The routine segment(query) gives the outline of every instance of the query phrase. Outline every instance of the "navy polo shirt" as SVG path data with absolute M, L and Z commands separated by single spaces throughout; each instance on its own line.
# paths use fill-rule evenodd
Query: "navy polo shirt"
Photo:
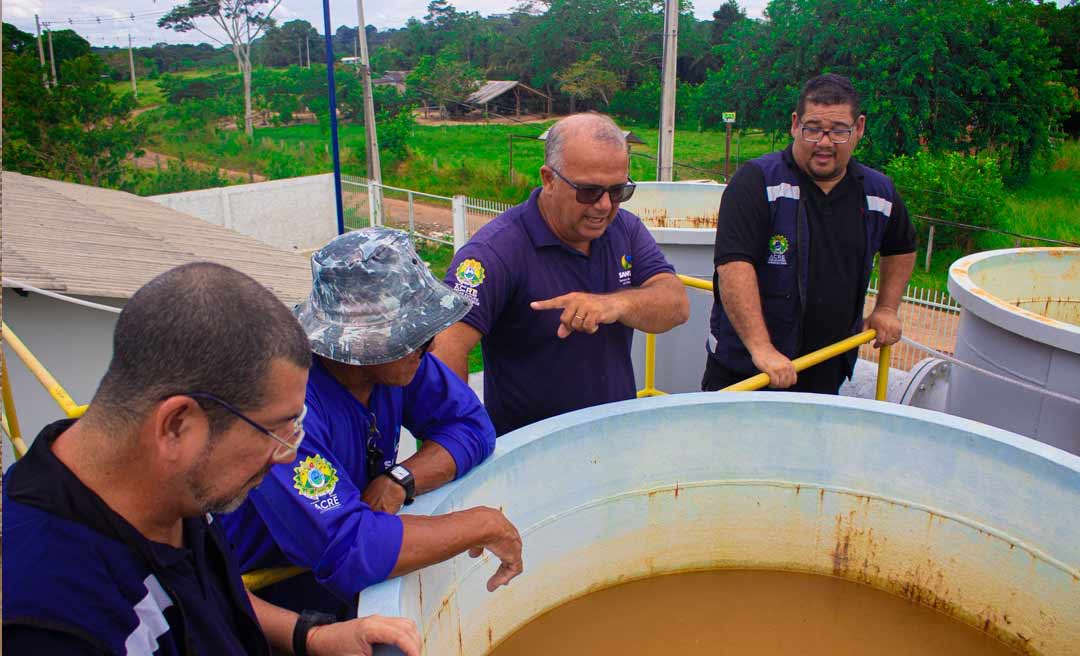
M 478 231 L 455 256 L 445 281 L 476 302 L 462 321 L 480 331 L 484 366 L 484 403 L 499 435 L 539 420 L 578 409 L 635 397 L 635 382 L 631 359 L 632 329 L 620 323 L 602 325 L 594 335 L 575 332 L 563 340 L 556 335 L 562 310 L 534 311 L 528 304 L 573 292 L 610 293 L 640 285 L 659 273 L 675 273 L 640 218 L 621 208 L 604 234 L 591 242 L 588 256 L 565 244 L 547 226 L 538 208 L 539 188 L 534 190 L 527 202 L 509 209 Z

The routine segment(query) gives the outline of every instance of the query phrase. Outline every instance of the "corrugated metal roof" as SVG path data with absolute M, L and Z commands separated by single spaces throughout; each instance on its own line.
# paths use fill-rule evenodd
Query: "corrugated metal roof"
M 214 261 L 247 273 L 274 292 L 287 305 L 295 304 L 308 295 L 311 273 L 307 258 L 299 253 L 281 250 L 254 239 L 128 193 L 4 172 L 2 176 L 2 244 L 4 276 L 41 288 L 74 295 L 127 298 L 153 277 L 174 266 L 193 261 Z
M 466 104 L 483 104 L 489 102 L 495 98 L 513 89 L 520 82 L 513 80 L 491 80 L 485 82 L 479 89 L 466 98 Z

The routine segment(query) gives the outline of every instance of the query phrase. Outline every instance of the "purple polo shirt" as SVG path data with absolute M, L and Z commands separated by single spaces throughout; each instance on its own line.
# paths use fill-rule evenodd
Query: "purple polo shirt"
M 477 302 L 462 321 L 480 331 L 484 366 L 484 403 L 499 435 L 548 417 L 591 406 L 635 397 L 635 383 L 631 359 L 632 329 L 621 324 L 602 325 L 593 336 L 575 332 L 563 340 L 556 335 L 561 310 L 534 311 L 528 303 L 572 292 L 609 293 L 641 285 L 656 274 L 674 272 L 639 217 L 620 209 L 605 233 L 591 243 L 588 256 L 561 242 L 545 223 L 537 204 L 540 189 L 535 189 L 526 203 L 513 207 L 479 230 L 454 258 L 445 281 Z

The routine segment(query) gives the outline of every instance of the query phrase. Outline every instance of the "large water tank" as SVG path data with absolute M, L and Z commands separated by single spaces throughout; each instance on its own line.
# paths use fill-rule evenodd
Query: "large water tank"
M 1005 377 L 1080 400 L 1080 248 L 1029 248 L 983 252 L 957 260 L 950 269 L 948 289 L 962 307 L 955 354 L 956 358 Z M 1025 435 L 1075 453 L 1080 453 L 1080 405 L 961 367 L 954 367 L 949 379 L 946 412 L 978 420 Z
M 860 582 L 938 609 L 1029 654 L 1075 655 L 1080 638 L 1080 458 L 1015 434 L 945 414 L 858 399 L 765 393 L 683 394 L 604 405 L 549 419 L 501 437 L 491 459 L 458 481 L 418 499 L 409 512 L 438 514 L 483 504 L 503 508 L 523 536 L 525 573 L 492 594 L 484 586 L 497 567 L 495 559 L 463 556 L 365 590 L 360 596 L 360 614 L 404 615 L 419 623 L 427 655 L 479 655 L 538 615 L 588 591 L 641 577 L 704 568 L 760 568 L 824 574 Z

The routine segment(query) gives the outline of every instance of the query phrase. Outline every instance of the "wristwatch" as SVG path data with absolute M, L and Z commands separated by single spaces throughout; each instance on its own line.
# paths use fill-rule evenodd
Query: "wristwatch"
M 413 475 L 407 468 L 402 465 L 398 464 L 385 472 L 385 475 L 391 480 L 400 485 L 404 488 L 406 495 L 404 505 L 410 505 L 413 501 L 415 497 L 415 483 Z
M 300 613 L 294 628 L 292 643 L 294 656 L 307 656 L 307 639 L 310 629 L 315 626 L 332 624 L 338 621 L 334 615 L 315 611 L 306 610 Z

